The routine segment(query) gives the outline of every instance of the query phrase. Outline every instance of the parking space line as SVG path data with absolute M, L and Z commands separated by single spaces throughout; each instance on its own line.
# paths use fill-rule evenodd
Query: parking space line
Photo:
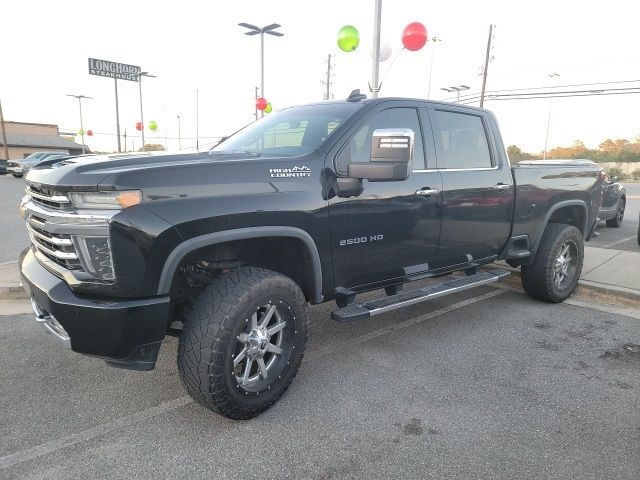
M 137 412 L 127 416 L 121 417 L 111 422 L 95 426 L 95 427 L 35 446 L 0 458 L 0 469 L 5 469 L 20 463 L 38 458 L 76 444 L 90 440 L 96 437 L 156 416 L 194 402 L 189 396 L 186 395 L 151 408 Z
M 94 438 L 113 431 L 162 414 L 194 402 L 189 396 L 185 395 L 168 402 L 114 420 L 108 423 L 98 425 L 83 431 L 76 433 L 7 455 L 0 458 L 0 470 L 8 468 L 27 461 L 36 459 L 43 456 L 77 444 L 88 441 Z M 325 348 L 307 354 L 304 363 L 308 363 L 339 350 L 425 321 L 507 292 L 507 290 L 499 289 L 492 291 L 410 319 L 384 327 L 356 337 L 346 342 L 331 345 Z
M 599 248 L 610 248 L 612 247 L 637 238 L 637 234 L 632 236 L 631 236 L 605 245 Z

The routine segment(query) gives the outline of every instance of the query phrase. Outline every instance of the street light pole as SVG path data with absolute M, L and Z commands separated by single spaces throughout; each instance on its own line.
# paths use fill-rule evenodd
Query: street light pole
M 141 135 L 142 145 L 141 149 L 144 150 L 145 143 L 145 139 L 144 132 L 145 127 L 143 115 L 143 111 L 142 88 L 142 77 L 146 77 L 155 78 L 155 75 L 152 75 L 147 72 L 143 71 L 136 74 L 139 85 L 139 95 L 140 111 L 141 131 Z
M 181 150 L 182 149 L 181 144 L 181 119 L 180 115 L 177 115 L 178 125 L 178 132 L 179 150 Z
M 456 103 L 460 103 L 460 91 L 469 90 L 470 88 L 469 86 L 465 85 L 461 85 L 457 86 L 453 86 L 446 88 L 442 88 L 440 89 L 444 91 L 451 92 L 450 93 L 455 91 L 457 94 L 457 98 Z
M 435 51 L 435 44 L 442 41 L 442 39 L 435 37 L 431 37 L 431 41 L 433 45 L 431 51 L 431 59 L 430 66 L 429 79 L 428 90 L 427 99 L 431 98 L 430 97 L 430 93 L 432 81 L 432 76 L 434 59 Z
M 370 89 L 372 94 L 372 98 L 377 98 L 380 89 L 379 82 L 379 67 L 380 47 L 381 25 L 381 16 L 382 0 L 375 0 L 374 23 L 373 50 L 372 48 L 372 77 Z
M 79 108 L 80 122 L 80 126 L 82 146 L 82 154 L 85 154 L 86 148 L 84 138 L 83 118 L 82 109 L 82 99 L 92 99 L 94 98 L 82 95 L 66 94 L 66 96 L 72 97 L 78 99 Z
M 243 22 L 238 24 L 240 26 L 248 29 L 245 35 L 251 36 L 259 34 L 260 36 L 260 96 L 264 98 L 265 93 L 264 90 L 264 34 L 272 35 L 278 37 L 285 36 L 282 32 L 275 31 L 282 26 L 279 24 L 271 24 L 263 27 L 259 27 L 255 25 Z M 261 118 L 265 113 L 261 110 Z

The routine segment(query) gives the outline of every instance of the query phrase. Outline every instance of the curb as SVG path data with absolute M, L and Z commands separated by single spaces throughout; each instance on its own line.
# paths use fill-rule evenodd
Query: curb
M 21 284 L 17 283 L 0 283 L 0 300 L 7 300 L 28 299 L 29 297 L 27 293 L 24 289 Z
M 610 305 L 620 305 L 633 308 L 640 309 L 640 291 L 618 286 L 604 284 L 581 279 L 576 289 L 572 295 L 573 298 L 579 298 L 593 302 L 609 304 Z M 520 270 L 505 265 L 493 263 L 488 265 L 492 268 L 497 268 L 510 271 L 511 275 L 505 278 L 503 282 L 509 283 L 513 286 L 522 289 L 520 281 Z
M 9 300 L 28 299 L 29 295 L 25 291 L 20 282 L 11 282 L 7 283 L 0 283 L 0 300 Z M 0 267 L 7 267 L 11 265 L 15 265 L 17 270 L 18 260 L 12 260 L 14 261 L 0 262 Z

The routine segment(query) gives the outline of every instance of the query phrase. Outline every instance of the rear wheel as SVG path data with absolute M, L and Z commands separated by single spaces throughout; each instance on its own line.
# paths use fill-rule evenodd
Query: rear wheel
M 619 228 L 622 224 L 624 216 L 626 204 L 625 198 L 621 198 L 618 203 L 618 208 L 616 212 L 616 216 L 610 219 L 606 220 L 607 227 Z
M 307 338 L 308 306 L 302 291 L 294 281 L 279 273 L 259 268 L 241 267 L 222 275 L 203 290 L 188 314 L 179 342 L 178 369 L 183 385 L 195 401 L 219 414 L 232 419 L 246 419 L 254 417 L 273 405 L 286 390 L 296 374 L 302 359 Z
M 548 224 L 541 239 L 533 264 L 529 266 L 522 266 L 521 273 L 521 279 L 524 290 L 533 298 L 549 302 L 561 302 L 571 295 L 575 289 L 581 274 L 584 256 L 583 236 L 575 226 L 563 224 Z
M 11 174 L 16 178 L 20 178 L 24 175 L 21 174 Z

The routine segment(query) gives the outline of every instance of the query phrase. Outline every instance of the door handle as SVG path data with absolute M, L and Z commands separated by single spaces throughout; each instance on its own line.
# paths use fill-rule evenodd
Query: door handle
M 415 193 L 416 195 L 424 197 L 428 197 L 436 194 L 440 192 L 436 189 L 435 189 L 423 188 L 425 189 L 417 190 Z
M 511 185 L 506 184 L 502 183 L 501 183 L 494 185 L 492 188 L 496 191 L 502 191 L 507 190 L 511 188 Z

